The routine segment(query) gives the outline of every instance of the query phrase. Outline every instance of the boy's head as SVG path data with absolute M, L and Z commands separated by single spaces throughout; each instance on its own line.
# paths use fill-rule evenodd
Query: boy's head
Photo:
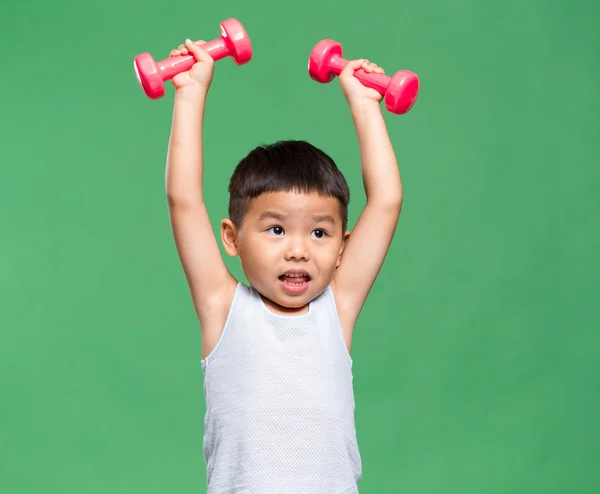
M 239 163 L 230 180 L 229 187 L 229 217 L 238 229 L 241 228 L 250 200 L 264 193 L 277 192 L 295 192 L 308 193 L 315 192 L 320 195 L 336 198 L 339 203 L 342 222 L 342 231 L 346 230 L 348 205 L 350 197 L 349 187 L 343 175 L 329 156 L 319 149 L 304 141 L 279 141 L 274 144 L 256 147 Z
M 347 235 L 346 228 L 350 194 L 348 184 L 332 159 L 321 150 L 304 141 L 280 141 L 274 144 L 255 148 L 239 163 L 231 178 L 229 186 L 229 219 L 222 221 L 222 240 L 229 255 L 239 255 L 243 269 L 250 283 L 267 299 L 284 308 L 302 308 L 328 286 L 338 265 Z

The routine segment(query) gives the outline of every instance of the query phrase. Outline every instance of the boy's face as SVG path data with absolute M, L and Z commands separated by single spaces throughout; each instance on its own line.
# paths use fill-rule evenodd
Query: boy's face
M 340 261 L 347 234 L 342 231 L 342 218 L 338 198 L 322 196 L 316 193 L 277 192 L 263 194 L 251 200 L 240 230 L 236 229 L 230 220 L 222 220 L 222 238 L 228 255 L 239 255 L 243 270 L 250 283 L 262 296 L 270 309 L 283 314 L 303 311 L 311 300 L 323 292 L 329 284 Z

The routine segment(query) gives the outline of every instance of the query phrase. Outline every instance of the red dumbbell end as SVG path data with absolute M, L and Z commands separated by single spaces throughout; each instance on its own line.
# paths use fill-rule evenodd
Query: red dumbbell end
M 159 71 L 157 64 L 149 53 L 145 52 L 136 56 L 134 59 L 134 69 L 139 83 L 146 95 L 151 99 L 157 99 L 163 96 L 165 91 L 164 86 L 164 82 Z
M 242 65 L 248 63 L 252 58 L 252 45 L 249 37 L 243 25 L 237 19 L 231 18 L 222 22 L 220 26 L 222 40 L 224 40 L 230 55 L 236 65 Z
M 340 44 L 332 40 L 325 39 L 320 41 L 313 49 L 309 57 L 308 66 L 309 76 L 315 81 L 321 83 L 327 83 L 331 82 L 343 67 L 342 58 L 342 48 Z M 336 68 L 333 61 L 340 61 L 341 65 Z
M 419 77 L 414 73 L 407 70 L 402 70 L 394 74 L 386 90 L 385 101 L 385 106 L 388 111 L 395 114 L 403 114 L 408 112 L 414 104 L 418 96 L 419 90 Z

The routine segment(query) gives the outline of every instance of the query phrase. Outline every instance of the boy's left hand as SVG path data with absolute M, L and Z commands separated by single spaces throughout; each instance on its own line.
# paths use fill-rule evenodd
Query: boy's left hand
M 366 73 L 384 74 L 384 70 L 376 64 L 366 59 L 349 61 L 340 74 L 338 78 L 344 95 L 348 103 L 351 107 L 357 104 L 361 106 L 365 102 L 371 102 L 380 103 L 383 97 L 379 92 L 374 89 L 366 87 L 354 76 L 354 72 L 359 69 L 363 69 Z

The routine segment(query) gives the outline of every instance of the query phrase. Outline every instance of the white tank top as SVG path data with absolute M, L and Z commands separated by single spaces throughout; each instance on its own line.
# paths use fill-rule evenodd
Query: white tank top
M 362 471 L 355 427 L 352 361 L 344 342 L 331 287 L 310 303 L 308 313 L 297 316 L 279 316 L 269 310 L 256 290 L 238 283 L 221 337 L 213 351 L 202 363 L 206 404 L 204 451 L 207 469 L 208 493 L 292 494 L 297 493 L 357 493 Z

